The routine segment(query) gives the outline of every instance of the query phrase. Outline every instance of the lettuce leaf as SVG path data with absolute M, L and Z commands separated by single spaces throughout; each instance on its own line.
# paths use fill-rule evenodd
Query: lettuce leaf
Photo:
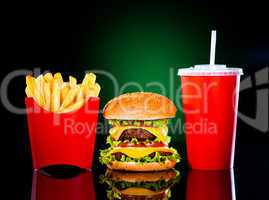
M 121 143 L 121 141 L 117 141 L 113 140 L 111 136 L 108 136 L 106 140 L 106 144 L 110 145 L 110 147 L 111 147 L 119 146 L 117 145 Z
M 111 200 L 120 199 L 118 200 L 122 199 L 120 193 L 111 189 L 109 190 L 107 190 L 107 198 L 110 200 Z

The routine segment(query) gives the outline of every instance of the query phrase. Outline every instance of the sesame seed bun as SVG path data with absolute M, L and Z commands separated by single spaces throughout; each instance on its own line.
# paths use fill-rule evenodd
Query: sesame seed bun
M 132 183 L 141 182 L 146 182 L 144 181 L 151 182 L 156 182 L 160 180 L 163 180 L 168 181 L 172 179 L 177 177 L 177 174 L 175 170 L 173 169 L 166 170 L 153 172 L 132 172 L 115 170 L 107 169 L 106 174 L 106 176 L 110 177 L 111 180 L 119 181 L 118 180 Z
M 166 97 L 155 93 L 145 92 L 137 92 L 133 93 L 127 93 L 119 96 L 109 101 L 105 106 L 103 112 L 103 116 L 107 119 L 132 120 L 152 120 L 172 118 L 175 117 L 176 111 L 176 107 L 173 102 Z

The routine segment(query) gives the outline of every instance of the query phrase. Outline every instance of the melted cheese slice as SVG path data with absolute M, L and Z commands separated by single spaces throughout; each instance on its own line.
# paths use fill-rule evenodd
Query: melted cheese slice
M 173 153 L 175 152 L 167 147 L 116 147 L 110 151 L 110 154 L 117 153 L 122 153 L 128 156 L 128 157 L 135 158 L 141 158 L 146 156 L 152 153 L 157 152 L 166 152 Z
M 168 130 L 168 127 L 166 126 L 157 128 L 153 127 L 146 127 L 128 126 L 114 126 L 116 127 L 112 127 L 109 131 L 110 134 L 114 140 L 118 140 L 123 132 L 128 129 L 141 129 L 145 130 L 149 132 L 158 138 L 161 142 L 165 143 L 166 142 L 166 138 Z

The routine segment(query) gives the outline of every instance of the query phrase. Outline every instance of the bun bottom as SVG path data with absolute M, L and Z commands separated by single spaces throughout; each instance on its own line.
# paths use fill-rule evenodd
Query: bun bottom
M 114 161 L 107 165 L 108 168 L 114 170 L 134 171 L 160 171 L 170 169 L 175 167 L 176 163 L 176 161 L 168 160 L 167 161 L 163 163 L 164 162 L 158 163 L 159 162 L 147 163 L 142 163 L 130 162 L 126 162 Z

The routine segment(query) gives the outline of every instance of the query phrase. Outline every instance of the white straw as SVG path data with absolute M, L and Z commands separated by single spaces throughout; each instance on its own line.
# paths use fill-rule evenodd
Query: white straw
M 212 30 L 211 35 L 211 42 L 210 57 L 210 65 L 214 65 L 215 63 L 215 58 L 216 42 L 216 31 L 214 30 Z

